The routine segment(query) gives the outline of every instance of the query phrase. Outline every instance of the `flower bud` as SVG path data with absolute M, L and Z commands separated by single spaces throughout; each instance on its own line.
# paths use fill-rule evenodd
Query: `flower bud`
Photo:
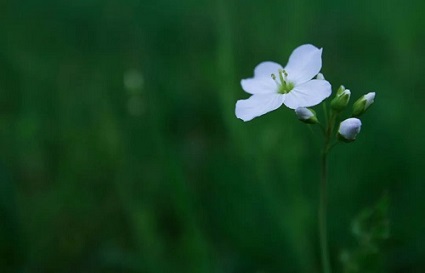
M 325 80 L 324 75 L 322 73 L 318 73 L 316 77 L 316 79 L 321 80 Z
M 355 116 L 359 116 L 363 114 L 370 106 L 374 101 L 375 96 L 375 92 L 369 92 L 369 93 L 363 96 L 356 101 L 353 105 L 353 111 L 352 115 Z
M 336 95 L 339 96 L 346 90 L 344 86 L 342 84 L 338 89 Z
M 361 127 L 361 122 L 359 119 L 355 118 L 348 118 L 340 123 L 339 129 L 338 132 L 338 138 L 343 141 L 346 142 L 351 142 L 355 140 L 357 135 L 360 131 Z
M 336 96 L 331 102 L 331 108 L 337 112 L 340 112 L 345 109 L 346 105 L 347 106 L 350 99 L 351 94 L 350 90 L 346 89 L 342 86 L 338 89 Z
M 315 124 L 318 123 L 318 119 L 317 119 L 315 111 L 311 109 L 303 107 L 299 107 L 297 108 L 296 108 L 295 112 L 299 120 L 305 123 L 311 124 Z

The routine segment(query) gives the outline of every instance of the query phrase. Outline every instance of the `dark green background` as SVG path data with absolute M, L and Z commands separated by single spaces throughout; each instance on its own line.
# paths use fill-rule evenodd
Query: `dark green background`
M 330 158 L 329 211 L 330 249 L 335 272 L 341 272 L 340 253 L 357 245 L 350 232 L 350 221 L 360 210 L 375 203 L 385 190 L 389 192 L 391 236 L 383 248 L 380 272 L 425 272 L 424 125 L 425 2 L 421 0 L 403 1 L 319 1 L 297 0 L 288 1 L 126 0 L 21 1 L 1 0 L 0 6 L 0 272 L 144 272 L 148 273 L 319 272 L 319 258 L 316 228 L 319 168 L 319 140 L 285 107 L 247 123 L 235 119 L 234 108 L 236 100 L 249 97 L 240 87 L 239 80 L 253 76 L 253 68 L 262 61 L 273 60 L 284 65 L 293 49 L 301 44 L 310 43 L 323 48 L 323 72 L 335 89 L 342 83 L 352 91 L 353 100 L 370 91 L 377 92 L 376 102 L 363 118 L 362 130 L 355 143 L 336 147 Z

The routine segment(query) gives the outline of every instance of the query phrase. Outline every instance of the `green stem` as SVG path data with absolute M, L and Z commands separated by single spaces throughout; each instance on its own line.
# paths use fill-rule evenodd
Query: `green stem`
M 325 121 L 328 125 L 328 114 L 326 102 L 323 102 L 322 107 L 323 105 L 323 110 L 325 118 Z
M 336 121 L 336 113 L 332 110 L 329 116 L 328 115 L 327 125 L 324 136 L 324 146 L 322 151 L 321 160 L 321 172 L 320 195 L 319 210 L 318 215 L 320 248 L 321 252 L 321 258 L 323 273 L 331 273 L 331 268 L 330 264 L 328 247 L 327 230 L 327 189 L 328 167 L 328 155 L 329 151 L 333 145 L 330 145 L 331 138 L 333 134 L 335 119 Z
M 326 148 L 322 153 L 321 164 L 321 176 L 320 193 L 319 216 L 319 233 L 321 253 L 321 259 L 322 263 L 323 273 L 330 273 L 331 271 L 329 259 L 328 247 L 327 234 L 327 225 L 326 220 L 327 208 L 326 210 L 327 204 L 327 176 L 328 172 L 327 153 Z

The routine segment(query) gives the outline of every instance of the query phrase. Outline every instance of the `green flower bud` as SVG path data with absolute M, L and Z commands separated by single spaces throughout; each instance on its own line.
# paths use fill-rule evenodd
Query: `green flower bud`
M 315 111 L 311 109 L 303 107 L 299 107 L 297 108 L 296 108 L 295 112 L 299 120 L 305 123 L 310 124 L 314 124 L 318 123 L 318 119 L 317 119 Z
M 337 96 L 339 96 L 346 90 L 344 86 L 342 84 L 338 89 L 336 95 Z
M 342 86 L 338 89 L 336 96 L 335 97 L 331 102 L 331 108 L 337 112 L 340 112 L 346 108 L 350 99 L 351 94 L 350 90 L 346 89 Z
M 367 94 L 358 99 L 353 105 L 353 111 L 352 116 L 359 116 L 363 114 L 370 106 L 374 101 L 375 96 L 375 92 L 371 92 Z

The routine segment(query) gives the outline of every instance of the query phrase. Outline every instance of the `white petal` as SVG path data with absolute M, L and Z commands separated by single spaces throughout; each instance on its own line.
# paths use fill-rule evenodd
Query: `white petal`
M 311 79 L 319 73 L 322 66 L 322 58 L 321 60 L 322 49 L 319 49 L 312 45 L 307 44 L 298 47 L 293 51 L 285 68 L 284 68 L 288 74 L 288 80 L 293 83 L 298 84 L 304 83 Z
M 366 109 L 374 102 L 375 96 L 375 92 L 369 92 L 368 94 L 364 95 L 364 97 L 366 100 L 365 109 Z
M 282 66 L 274 62 L 267 61 L 269 62 L 263 62 L 256 66 L 254 70 L 254 76 L 255 77 L 241 80 L 241 85 L 244 90 L 248 93 L 253 94 L 276 93 L 278 88 L 276 82 L 272 79 L 271 74 L 278 76 L 279 69 L 282 69 Z
M 251 94 L 256 94 L 273 93 L 277 93 L 277 85 L 271 77 L 270 76 L 268 77 L 259 77 L 241 80 L 241 85 L 244 91 Z
M 235 112 L 236 116 L 244 121 L 248 121 L 254 118 L 262 115 L 268 112 L 275 110 L 281 106 L 285 98 L 285 94 L 256 94 L 245 100 L 237 100 Z
M 301 85 L 295 86 L 294 89 L 289 92 L 286 97 L 284 102 L 286 106 L 292 109 L 295 109 L 299 107 L 310 107 L 318 104 L 331 95 L 331 86 L 329 82 L 325 80 L 311 80 Z
M 269 61 L 266 62 L 263 62 L 256 66 L 254 72 L 254 76 L 255 78 L 260 77 L 266 77 L 271 78 L 271 74 L 275 74 L 277 77 L 279 69 L 283 69 L 281 65 L 277 63 Z

